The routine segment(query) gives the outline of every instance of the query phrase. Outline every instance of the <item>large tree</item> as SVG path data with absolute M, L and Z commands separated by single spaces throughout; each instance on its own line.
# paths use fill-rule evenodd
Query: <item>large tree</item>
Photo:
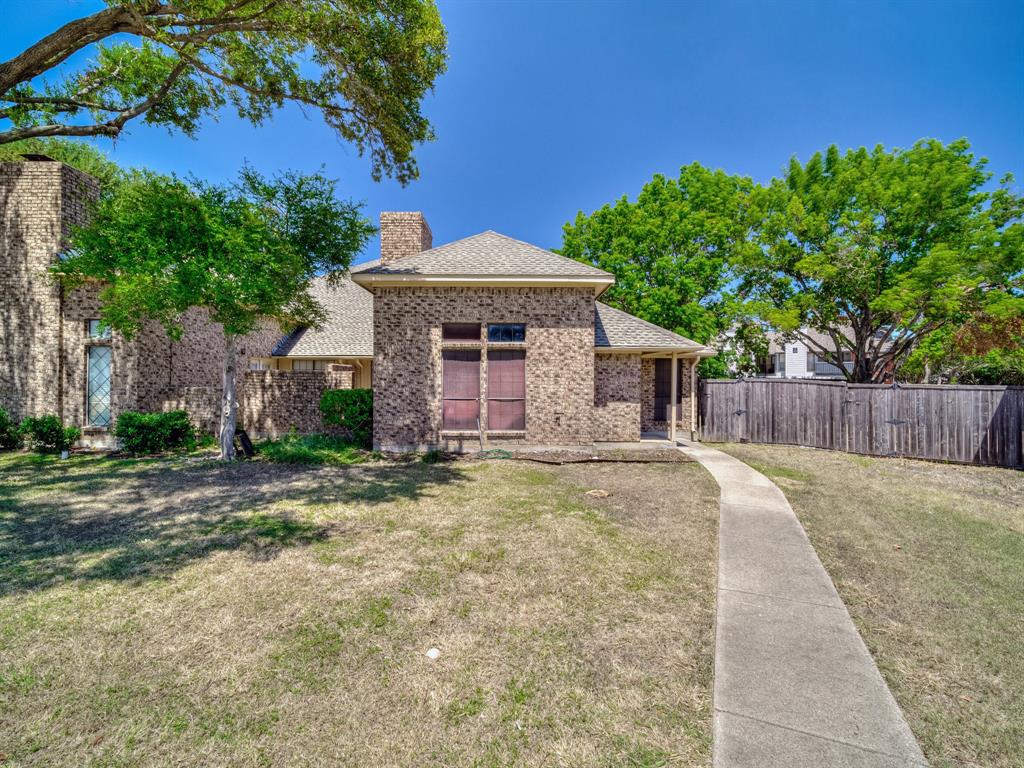
M 257 125 L 287 101 L 316 110 L 340 136 L 371 156 L 375 178 L 388 173 L 403 183 L 418 176 L 412 148 L 432 137 L 431 126 L 420 110 L 420 103 L 446 65 L 446 35 L 433 0 L 105 0 L 106 7 L 56 29 L 0 65 L 0 144 L 31 138 L 57 136 L 118 136 L 133 119 L 194 135 L 202 117 L 230 103 L 241 117 Z M 68 61 L 84 62 L 69 68 Z
M 89 225 L 74 232 L 69 252 L 53 270 L 68 287 L 99 283 L 102 321 L 128 338 L 135 336 L 148 321 L 161 323 L 173 339 L 181 337 L 183 313 L 195 306 L 204 309 L 210 320 L 222 326 L 224 341 L 222 414 L 219 438 L 222 459 L 233 459 L 236 416 L 236 340 L 271 319 L 286 328 L 321 323 L 325 312 L 309 292 L 311 279 L 322 274 L 335 279 L 344 272 L 376 229 L 361 214 L 359 205 L 336 198 L 333 182 L 321 175 L 285 174 L 269 180 L 247 168 L 233 186 L 218 186 L 143 173 L 134 174 L 101 200 Z
M 752 200 L 759 217 L 758 248 L 746 250 L 737 264 L 741 278 L 740 292 L 751 310 L 789 337 L 802 339 L 814 353 L 844 369 L 840 355 L 849 352 L 854 364 L 846 376 L 856 382 L 889 380 L 910 354 L 935 332 L 980 318 L 1014 318 L 1024 312 L 1024 223 L 1024 200 L 1011 189 L 1012 177 L 1006 176 L 999 187 L 989 191 L 985 159 L 975 159 L 965 139 L 946 144 L 924 139 L 909 149 L 857 149 L 841 154 L 835 145 L 803 164 L 793 158 L 785 177 L 754 193 Z M 806 333 L 806 328 L 823 332 L 831 341 L 823 345 Z
M 602 298 L 611 305 L 703 343 L 714 341 L 731 323 L 730 303 L 723 291 L 729 280 L 730 266 L 750 244 L 750 219 L 747 201 L 754 184 L 748 179 L 710 170 L 696 163 L 682 168 L 676 180 L 658 174 L 644 186 L 634 202 L 625 197 L 588 215 L 579 212 L 574 222 L 565 224 L 561 253 L 612 273 L 617 280 Z

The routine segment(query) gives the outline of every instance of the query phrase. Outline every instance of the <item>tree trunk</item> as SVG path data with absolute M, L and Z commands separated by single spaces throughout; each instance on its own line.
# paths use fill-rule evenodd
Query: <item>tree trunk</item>
M 237 414 L 236 385 L 236 335 L 225 333 L 225 351 L 223 363 L 222 386 L 222 403 L 219 442 L 220 448 L 220 459 L 224 461 L 233 460 L 235 455 L 234 442 Z

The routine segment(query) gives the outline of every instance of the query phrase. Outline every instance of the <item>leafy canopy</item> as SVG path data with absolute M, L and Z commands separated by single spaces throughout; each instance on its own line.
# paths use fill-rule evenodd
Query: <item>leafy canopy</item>
M 658 175 L 645 185 L 634 202 L 625 197 L 586 216 L 580 211 L 574 222 L 564 225 L 561 254 L 611 272 L 617 281 L 601 298 L 611 305 L 703 343 L 711 341 L 726 326 L 729 307 L 723 291 L 728 282 L 730 266 L 749 245 L 748 233 L 750 222 L 747 199 L 754 185 L 749 179 L 710 170 L 696 163 L 682 168 L 677 180 Z
M 751 181 L 693 164 L 682 169 L 677 180 L 658 175 L 645 185 L 634 203 L 624 196 L 613 205 L 606 205 L 589 216 L 578 213 L 574 223 L 564 225 L 562 254 L 613 273 L 617 281 L 602 297 L 610 304 L 670 329 L 683 332 L 704 343 L 718 331 L 717 313 L 730 262 L 744 246 L 746 233 L 744 196 L 751 189 Z
M 160 322 L 174 339 L 181 336 L 181 315 L 191 307 L 205 308 L 214 322 L 222 324 L 226 335 L 245 335 L 270 318 L 289 328 L 299 324 L 317 325 L 325 312 L 308 291 L 312 278 L 323 273 L 333 279 L 343 273 L 376 229 L 361 214 L 359 205 L 337 199 L 334 183 L 321 174 L 305 175 L 287 173 L 270 179 L 246 168 L 235 185 L 221 186 L 140 172 L 132 174 L 113 194 L 101 199 L 89 226 L 73 233 L 69 254 L 54 268 L 69 288 L 100 280 L 101 316 L 105 323 L 130 338 L 148 321 Z
M 432 138 L 431 126 L 420 110 L 420 102 L 446 67 L 446 34 L 433 0 L 105 0 L 108 7 L 62 26 L 0 65 L 0 144 L 31 138 L 55 136 L 117 136 L 133 119 L 194 135 L 202 118 L 230 105 L 242 118 L 259 125 L 286 102 L 317 110 L 339 136 L 370 155 L 375 179 L 386 173 L 404 183 L 418 176 L 413 147 Z M 68 58 L 83 51 L 92 54 L 82 66 L 65 69 Z
M 755 192 L 751 200 L 762 218 L 757 229 L 758 248 L 744 251 L 737 265 L 742 280 L 740 290 L 750 309 L 776 328 L 804 340 L 813 351 L 838 364 L 837 350 L 850 350 L 855 364 L 850 379 L 873 382 L 889 377 L 918 345 L 938 330 L 980 316 L 1010 317 L 1024 313 L 1022 199 L 1011 191 L 1009 175 L 995 192 L 983 190 L 991 175 L 985 170 L 986 160 L 974 158 L 966 139 L 947 144 L 925 139 L 907 150 L 859 149 L 841 154 L 834 145 L 803 165 L 793 158 L 786 176 Z M 828 333 L 834 344 L 823 347 L 802 333 L 805 327 Z

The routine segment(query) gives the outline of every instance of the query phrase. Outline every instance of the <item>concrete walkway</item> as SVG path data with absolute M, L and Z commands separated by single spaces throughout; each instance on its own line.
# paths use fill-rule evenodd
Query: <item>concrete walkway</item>
M 920 748 L 785 496 L 769 479 L 733 457 L 697 443 L 680 441 L 681 449 L 708 469 L 721 487 L 719 567 L 714 688 L 714 764 L 716 768 L 823 768 L 827 766 L 878 768 L 927 765 Z

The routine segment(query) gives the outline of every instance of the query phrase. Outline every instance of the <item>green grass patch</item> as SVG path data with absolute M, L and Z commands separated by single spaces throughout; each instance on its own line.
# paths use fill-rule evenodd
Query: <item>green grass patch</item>
M 256 452 L 266 460 L 277 463 L 317 465 L 350 465 L 362 463 L 379 458 L 378 455 L 364 449 L 344 438 L 325 435 L 299 435 L 291 434 L 275 440 L 264 441 L 258 445 Z

